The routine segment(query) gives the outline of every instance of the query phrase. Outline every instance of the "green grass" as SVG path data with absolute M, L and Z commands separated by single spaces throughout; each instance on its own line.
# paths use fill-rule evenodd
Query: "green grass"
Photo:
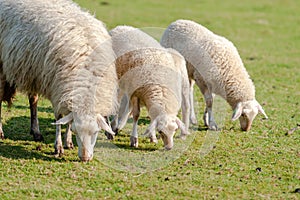
M 257 116 L 250 132 L 240 132 L 238 123 L 230 121 L 231 111 L 226 107 L 220 112 L 215 113 L 223 123 L 223 130 L 216 133 L 208 133 L 204 130 L 191 131 L 192 135 L 184 142 L 176 139 L 173 153 L 161 151 L 162 143 L 155 145 L 141 137 L 139 149 L 129 148 L 129 133 L 131 129 L 131 122 L 116 138 L 113 145 L 103 140 L 103 133 L 99 137 L 99 143 L 104 145 L 96 155 L 96 159 L 88 163 L 81 163 L 77 156 L 77 148 L 65 151 L 64 157 L 56 158 L 52 155 L 54 146 L 55 128 L 50 124 L 54 119 L 49 101 L 42 98 L 39 103 L 39 111 L 40 127 L 45 139 L 43 143 L 34 143 L 29 128 L 29 110 L 26 96 L 19 94 L 12 108 L 9 110 L 4 106 L 2 113 L 2 120 L 6 139 L 0 142 L 0 199 L 19 199 L 23 198 L 38 199 L 237 199 L 300 199 L 300 193 L 292 193 L 296 188 L 300 188 L 300 129 L 290 134 L 285 134 L 300 123 L 300 55 L 300 0 L 280 0 L 270 1 L 266 0 L 222 1 L 211 0 L 169 1 L 153 0 L 149 1 L 139 0 L 129 1 L 113 0 L 109 1 L 93 0 L 76 0 L 81 5 L 107 24 L 108 29 L 124 24 L 135 26 L 140 28 L 151 27 L 165 28 L 168 24 L 179 18 L 190 19 L 199 22 L 213 31 L 230 39 L 237 47 L 248 71 L 255 83 L 257 100 L 262 104 L 270 119 L 263 121 L 261 115 Z M 203 106 L 201 94 L 196 90 L 199 103 L 198 119 L 201 118 Z M 149 122 L 144 112 L 139 130 L 144 130 Z M 203 144 L 213 149 L 206 154 Z M 181 154 L 176 155 L 176 150 L 181 151 Z M 157 155 L 157 160 L 150 155 Z M 131 173 L 135 170 L 140 173 Z M 225 104 L 220 102 L 221 107 Z

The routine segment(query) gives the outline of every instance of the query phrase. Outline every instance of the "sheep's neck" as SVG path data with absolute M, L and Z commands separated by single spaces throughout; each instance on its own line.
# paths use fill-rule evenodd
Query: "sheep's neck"
M 149 115 L 152 121 L 153 120 L 157 117 L 157 116 L 161 114 L 165 114 L 166 112 L 166 110 L 164 106 L 159 104 L 154 105 L 148 106 L 146 104 L 146 106 L 148 110 Z

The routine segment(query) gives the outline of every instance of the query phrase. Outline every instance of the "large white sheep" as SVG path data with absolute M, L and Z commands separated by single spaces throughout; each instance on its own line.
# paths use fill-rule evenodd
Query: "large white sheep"
M 166 149 L 171 149 L 173 146 L 173 137 L 177 128 L 181 128 L 181 136 L 188 135 L 189 119 L 189 83 L 184 59 L 179 53 L 172 49 L 164 49 L 159 43 L 150 36 L 138 29 L 128 26 L 119 26 L 110 31 L 113 43 L 113 48 L 117 56 L 116 65 L 120 88 L 120 97 L 123 97 L 121 103 L 119 115 L 113 120 L 113 130 L 119 130 L 123 128 L 131 111 L 133 116 L 133 128 L 130 140 L 131 146 L 138 147 L 138 140 L 137 123 L 140 113 L 140 106 L 145 105 L 150 116 L 151 122 L 144 135 L 149 135 L 151 140 L 155 142 L 157 141 L 155 134 L 156 129 L 160 133 Z M 183 123 L 177 116 L 178 112 L 182 106 L 182 111 Z
M 20 1 L 10 0 L 0 0 L 0 84 L 0 101 L 10 101 L 15 88 L 29 94 L 41 94 L 51 101 L 56 119 L 57 131 L 56 151 L 63 151 L 60 135 L 60 125 L 72 122 L 72 128 L 76 135 L 78 146 L 78 154 L 82 161 L 92 160 L 93 150 L 99 130 L 104 129 L 113 133 L 103 117 L 114 113 L 117 107 L 117 77 L 114 64 L 115 56 L 112 47 L 111 38 L 103 24 L 88 13 L 81 10 L 78 5 L 68 0 L 24 0 Z
M 218 128 L 214 120 L 212 112 L 213 97 L 213 93 L 220 95 L 229 103 L 233 110 L 232 120 L 240 119 L 241 129 L 246 131 L 250 129 L 255 116 L 260 112 L 267 118 L 267 117 L 261 105 L 255 100 L 255 88 L 245 68 L 237 50 L 233 44 L 225 38 L 217 35 L 201 25 L 189 20 L 177 20 L 169 25 L 162 37 L 161 42 L 162 46 L 173 48 L 180 52 L 185 58 L 187 62 L 187 67 L 190 80 L 195 80 L 205 98 L 206 106 L 204 117 L 204 124 L 214 131 Z

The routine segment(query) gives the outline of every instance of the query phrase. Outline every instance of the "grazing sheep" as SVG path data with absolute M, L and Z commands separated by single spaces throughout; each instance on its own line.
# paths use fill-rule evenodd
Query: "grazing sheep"
M 114 64 L 115 56 L 112 47 L 111 38 L 103 24 L 88 13 L 83 11 L 74 2 L 67 0 L 24 0 L 20 1 L 10 0 L 0 0 L 0 102 L 5 101 L 10 103 L 16 88 L 29 94 L 40 94 L 49 99 L 53 106 L 56 122 L 56 138 L 55 147 L 58 154 L 62 153 L 63 149 L 61 139 L 60 125 L 72 122 L 72 129 L 76 134 L 79 158 L 83 161 L 91 160 L 93 156 L 93 150 L 99 130 L 104 129 L 112 134 L 114 134 L 103 117 L 114 113 L 117 107 L 117 77 Z
M 145 133 L 153 142 L 157 142 L 155 134 L 155 129 L 159 132 L 163 140 L 166 149 L 171 149 L 173 146 L 173 137 L 177 128 L 181 128 L 181 136 L 183 137 L 188 134 L 189 120 L 189 83 L 184 58 L 175 50 L 163 48 L 158 42 L 148 35 L 138 29 L 128 26 L 119 26 L 110 31 L 112 38 L 113 48 L 117 56 L 116 65 L 120 88 L 120 92 L 119 97 L 122 97 L 119 115 L 112 121 L 113 130 L 117 131 L 123 128 L 131 111 L 133 116 L 133 128 L 130 140 L 131 146 L 138 147 L 138 140 L 137 123 L 140 113 L 140 106 L 143 105 L 147 107 L 151 122 Z M 183 123 L 177 116 L 181 106 L 182 108 Z
M 161 42 L 162 46 L 173 48 L 180 52 L 186 59 L 189 78 L 195 81 L 205 98 L 206 106 L 204 117 L 205 125 L 209 127 L 209 129 L 216 130 L 217 126 L 212 115 L 213 93 L 220 95 L 228 102 L 234 111 L 233 112 L 232 120 L 240 119 L 241 129 L 245 131 L 249 130 L 256 115 L 260 112 L 267 118 L 267 116 L 259 103 L 255 100 L 255 88 L 246 70 L 235 46 L 229 41 L 223 37 L 217 35 L 200 25 L 192 21 L 186 20 L 177 20 L 169 25 L 162 37 Z

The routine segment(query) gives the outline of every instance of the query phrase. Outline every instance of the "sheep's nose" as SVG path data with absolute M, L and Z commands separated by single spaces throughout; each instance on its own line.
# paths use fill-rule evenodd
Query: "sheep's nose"
M 172 149 L 172 145 L 171 147 L 167 146 L 165 146 L 165 150 L 171 150 Z
M 92 160 L 92 157 L 82 157 L 80 158 L 82 162 L 87 162 Z
M 241 127 L 242 131 L 249 131 L 251 128 L 252 123 L 248 122 L 246 125 Z
M 82 150 L 82 154 L 83 155 L 79 156 L 81 160 L 81 161 L 86 162 L 90 161 L 91 159 L 92 161 L 93 155 L 92 153 L 91 155 L 83 145 Z

